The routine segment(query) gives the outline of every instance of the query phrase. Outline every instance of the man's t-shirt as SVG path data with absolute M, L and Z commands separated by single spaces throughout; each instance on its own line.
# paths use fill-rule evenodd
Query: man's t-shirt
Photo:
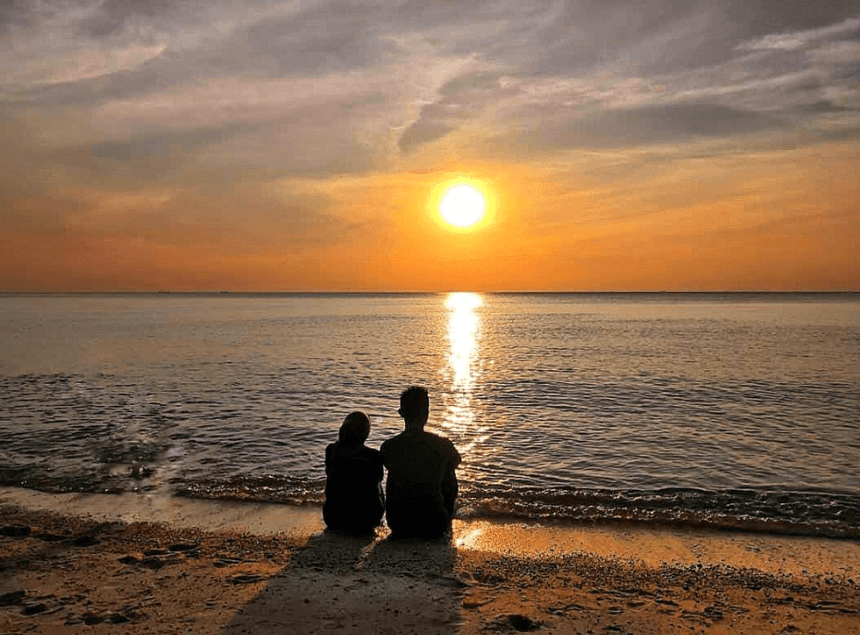
M 380 450 L 383 462 L 388 471 L 386 490 L 386 518 L 393 533 L 400 535 L 431 537 L 441 535 L 448 526 L 453 515 L 457 489 L 457 481 L 454 471 L 461 461 L 461 457 L 449 439 L 421 430 L 407 430 L 383 443 Z

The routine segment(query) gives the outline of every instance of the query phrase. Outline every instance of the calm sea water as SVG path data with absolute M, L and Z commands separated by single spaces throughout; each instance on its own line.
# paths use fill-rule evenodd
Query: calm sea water
M 427 385 L 431 395 L 431 428 L 451 438 L 463 454 L 460 514 L 586 521 L 628 520 L 860 537 L 860 294 L 604 294 L 186 295 L 0 295 L 0 483 L 50 491 L 146 491 L 163 494 L 313 504 L 323 500 L 323 453 L 349 410 L 369 412 L 374 425 L 368 444 L 375 447 L 402 428 L 397 412 L 399 392 L 409 384 Z

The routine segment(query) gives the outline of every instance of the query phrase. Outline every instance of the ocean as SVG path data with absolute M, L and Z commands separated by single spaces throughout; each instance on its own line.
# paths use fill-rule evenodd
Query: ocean
M 575 523 L 642 523 L 772 532 L 860 539 L 860 294 L 731 293 L 172 294 L 0 295 L 0 484 L 45 491 L 126 492 L 318 506 L 324 498 L 324 447 L 335 439 L 344 415 L 355 409 L 369 413 L 373 425 L 368 445 L 376 447 L 403 428 L 397 413 L 399 392 L 411 384 L 427 386 L 432 403 L 428 429 L 448 436 L 461 452 L 459 516 Z

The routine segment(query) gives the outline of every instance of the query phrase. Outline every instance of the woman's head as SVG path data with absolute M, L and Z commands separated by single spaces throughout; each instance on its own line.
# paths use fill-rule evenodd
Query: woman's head
M 371 426 L 369 417 L 364 413 L 360 411 L 356 411 L 347 415 L 339 430 L 339 441 L 347 445 L 362 445 L 369 435 Z

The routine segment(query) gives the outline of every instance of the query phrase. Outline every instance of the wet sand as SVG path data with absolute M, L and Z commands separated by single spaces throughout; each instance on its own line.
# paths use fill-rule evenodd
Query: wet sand
M 481 520 L 455 521 L 450 540 L 431 541 L 391 540 L 384 529 L 372 537 L 356 538 L 323 531 L 319 509 L 147 497 L 143 495 L 111 496 L 51 495 L 4 487 L 0 491 L 0 633 L 418 633 L 726 633 L 860 633 L 860 542 L 736 533 L 666 530 L 635 526 L 562 527 Z

